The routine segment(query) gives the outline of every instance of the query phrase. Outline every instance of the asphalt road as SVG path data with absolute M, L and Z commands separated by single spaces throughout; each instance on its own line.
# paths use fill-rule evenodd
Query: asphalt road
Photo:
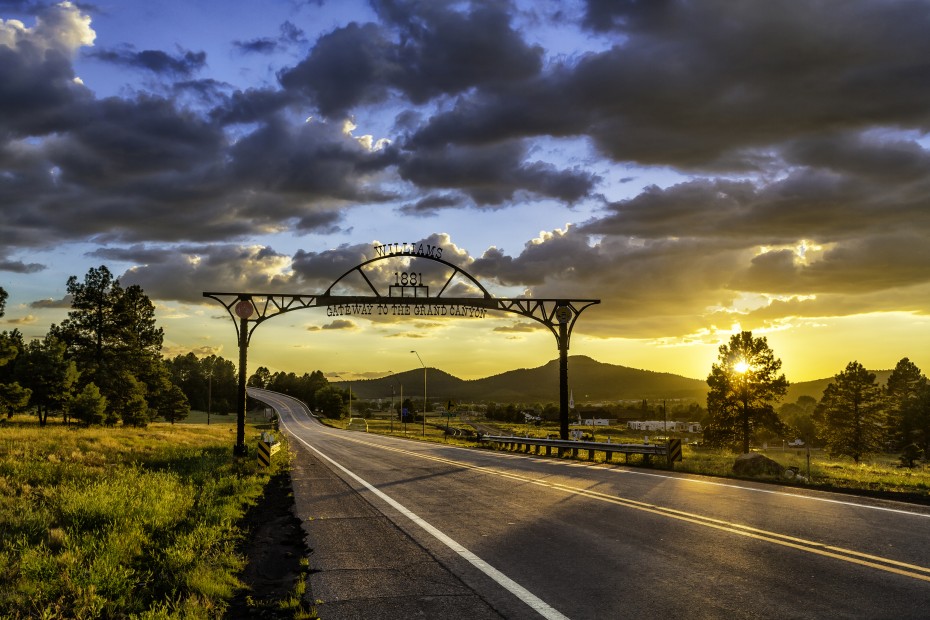
M 311 590 L 322 618 L 626 618 L 930 618 L 930 509 L 908 504 L 618 466 L 592 465 L 553 458 L 462 448 L 331 429 L 315 421 L 298 402 L 280 395 L 250 390 L 250 395 L 275 407 L 298 455 L 294 479 L 295 497 L 311 548 Z

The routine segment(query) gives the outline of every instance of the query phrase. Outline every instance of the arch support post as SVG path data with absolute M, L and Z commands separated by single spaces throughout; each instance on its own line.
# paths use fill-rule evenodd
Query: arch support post
M 239 350 L 238 380 L 237 393 L 237 426 L 236 443 L 233 450 L 234 456 L 246 456 L 247 448 L 245 444 L 245 423 L 247 368 L 247 353 L 249 337 L 247 318 L 239 318 L 239 334 L 238 338 Z
M 567 440 L 569 431 L 569 404 L 568 371 L 568 325 L 562 321 L 559 325 L 558 345 L 559 349 L 559 373 L 560 415 L 560 440 Z

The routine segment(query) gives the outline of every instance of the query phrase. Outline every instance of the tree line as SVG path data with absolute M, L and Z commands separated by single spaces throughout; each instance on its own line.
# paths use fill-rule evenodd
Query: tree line
M 20 330 L 0 332 L 0 415 L 8 417 L 33 410 L 43 426 L 50 416 L 61 416 L 65 423 L 97 424 L 143 426 L 158 418 L 173 422 L 186 418 L 192 409 L 225 414 L 235 410 L 238 382 L 235 363 L 214 354 L 199 358 L 193 352 L 167 359 L 162 358 L 163 330 L 156 325 L 154 305 L 138 285 L 123 287 L 106 266 L 90 269 L 82 281 L 72 275 L 66 283 L 71 308 L 61 325 L 52 324 L 45 337 L 26 342 Z M 286 393 L 301 400 L 329 417 L 343 417 L 348 409 L 348 392 L 330 384 L 320 371 L 298 376 L 293 373 L 272 373 L 262 366 L 248 379 L 248 385 Z M 0 286 L 0 317 L 4 316 L 9 293 Z M 371 405 L 357 403 L 361 409 Z
M 85 424 L 117 424 L 143 426 L 156 418 L 174 421 L 184 418 L 190 410 L 186 395 L 174 382 L 161 354 L 163 331 L 156 325 L 154 305 L 138 285 L 123 287 L 106 266 L 90 269 L 82 281 L 72 275 L 67 282 L 67 292 L 71 300 L 71 309 L 60 325 L 53 324 L 45 336 L 27 343 L 19 330 L 0 333 L 0 414 L 8 415 L 34 410 L 41 425 L 45 425 L 50 415 L 61 415 L 66 423 L 72 420 Z M 7 292 L 0 288 L 0 316 L 4 315 Z
M 856 361 L 850 361 L 825 389 L 820 399 L 802 397 L 795 403 L 784 404 L 776 411 L 775 406 L 787 391 L 788 382 L 780 371 L 782 364 L 763 337 L 753 337 L 751 332 L 745 331 L 732 335 L 729 343 L 719 347 L 718 358 L 708 377 L 707 418 L 704 427 L 704 442 L 710 446 L 738 448 L 747 453 L 752 442 L 778 437 L 797 437 L 809 444 L 821 445 L 831 456 L 848 456 L 858 463 L 868 455 L 885 452 L 901 452 L 903 464 L 911 466 L 930 451 L 930 382 L 920 369 L 906 357 L 900 360 L 884 385 L 877 383 L 875 374 Z

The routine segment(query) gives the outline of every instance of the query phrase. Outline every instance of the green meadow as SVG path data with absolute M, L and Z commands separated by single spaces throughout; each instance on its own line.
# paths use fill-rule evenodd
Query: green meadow
M 278 456 L 270 469 L 262 469 L 253 458 L 233 459 L 235 416 L 211 416 L 211 424 L 153 424 L 146 428 L 81 428 L 50 424 L 42 429 L 26 415 L 0 422 L 0 588 L 0 618 L 221 618 L 236 590 L 242 585 L 237 578 L 245 562 L 236 549 L 244 534 L 237 526 L 248 508 L 259 500 L 271 475 L 288 460 Z M 251 424 L 245 436 L 252 446 L 259 430 Z M 200 422 L 197 413 L 188 422 Z

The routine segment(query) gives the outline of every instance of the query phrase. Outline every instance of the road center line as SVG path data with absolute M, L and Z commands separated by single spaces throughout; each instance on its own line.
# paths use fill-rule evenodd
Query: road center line
M 340 438 L 372 447 L 409 455 L 483 473 L 536 485 L 662 516 L 794 549 L 920 580 L 930 582 L 930 568 L 915 565 L 873 555 L 768 531 L 737 523 L 724 521 L 696 514 L 646 503 L 562 484 L 532 478 L 522 475 L 446 458 L 373 443 L 356 438 L 340 436 Z
M 920 580 L 930 582 L 930 568 L 914 565 L 839 547 L 824 544 L 708 517 L 579 488 L 532 478 L 487 467 L 428 454 L 378 444 L 340 434 L 338 438 L 372 447 L 395 452 L 509 479 L 516 480 L 634 509 L 791 548 L 806 552 Z M 899 511 L 910 515 L 925 516 L 918 513 Z M 367 486 L 369 485 L 346 470 L 352 476 Z M 294 418 L 295 423 L 306 428 L 300 421 Z M 307 443 L 295 435 L 297 439 L 312 449 Z M 742 489 L 734 485 L 722 485 Z M 337 467 L 342 467 L 331 460 Z M 849 503 L 854 506 L 861 505 Z
M 528 590 L 489 564 L 444 533 L 380 490 L 316 448 L 292 432 L 292 436 L 308 448 L 340 470 L 398 511 L 439 541 L 448 547 L 545 618 L 552 620 L 568 620 L 568 618 L 533 594 Z

